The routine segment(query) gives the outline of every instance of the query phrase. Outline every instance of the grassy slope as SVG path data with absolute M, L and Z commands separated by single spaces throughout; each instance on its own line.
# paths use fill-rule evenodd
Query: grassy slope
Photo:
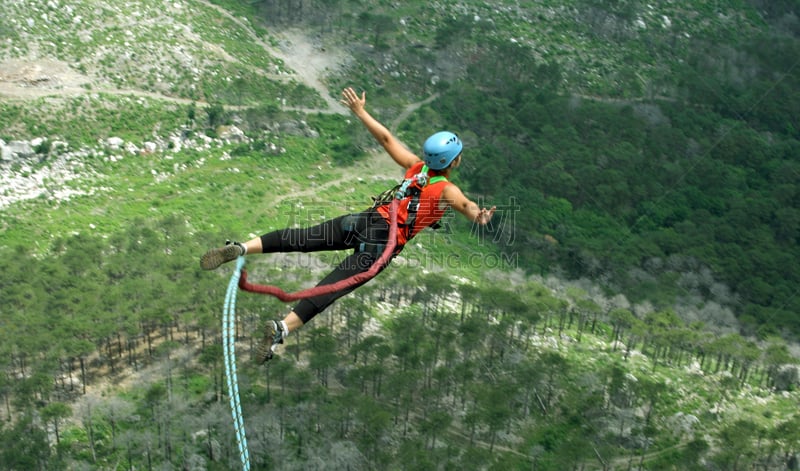
M 197 232 L 212 232 L 219 239 L 257 233 L 288 223 L 287 214 L 302 204 L 305 209 L 339 212 L 365 204 L 369 196 L 386 187 L 386 181 L 367 181 L 353 184 L 348 177 L 340 184 L 329 183 L 349 175 L 350 169 L 330 165 L 330 160 L 320 152 L 318 141 L 290 138 L 280 144 L 288 150 L 285 156 L 267 157 L 257 152 L 236 153 L 236 147 L 213 149 L 203 153 L 185 152 L 176 154 L 126 155 L 119 162 L 107 162 L 100 156 L 89 161 L 87 176 L 69 184 L 80 188 L 103 187 L 93 195 L 78 197 L 57 204 L 40 198 L 13 205 L 0 212 L 0 244 L 11 245 L 37 240 L 45 252 L 48 239 L 84 231 L 108 234 L 121 230 L 133 219 L 180 213 Z M 9 121 L 2 122 L 3 132 L 25 137 L 45 134 L 72 137 L 73 132 L 82 136 L 74 141 L 77 146 L 112 134 L 140 142 L 147 139 L 155 124 L 147 120 L 131 128 L 114 128 L 115 124 L 132 121 L 114 114 L 121 108 L 113 108 L 106 119 L 94 112 L 92 119 L 106 125 L 84 127 L 77 121 L 47 121 L 45 115 L 69 117 L 67 112 L 53 114 L 50 102 L 42 101 L 22 111 L 31 118 L 19 119 L 8 113 Z M 722 400 L 718 377 L 706 377 L 681 369 L 659 368 L 655 374 L 673 387 L 669 395 L 675 409 L 711 419 L 708 410 Z M 759 423 L 795 413 L 796 396 L 767 395 L 766 391 L 745 389 L 741 396 L 723 402 L 734 411 L 731 415 L 745 415 Z M 559 350 L 590 369 L 597 364 L 616 361 L 604 339 L 586 336 L 583 343 L 561 343 Z M 153 116 L 166 129 L 176 129 L 184 120 L 185 112 L 168 105 L 156 112 L 150 107 L 134 104 L 129 107 L 131 113 Z M 215 16 L 212 8 L 195 17 L 175 16 L 176 23 L 217 24 L 235 31 L 237 26 Z M 133 71 L 118 84 L 160 91 L 156 77 L 137 82 Z M 644 357 L 635 357 L 630 366 L 633 376 L 652 376 L 651 365 Z M 191 77 L 175 76 L 177 96 L 189 96 Z M 276 199 L 307 189 L 311 181 L 323 187 L 319 193 L 288 197 L 275 206 Z M 60 56 L 82 55 L 81 49 L 68 47 L 64 50 L 42 51 Z M 457 244 L 469 244 L 465 226 L 453 239 Z M 479 279 L 469 266 L 452 274 Z M 98 75 L 110 77 L 115 69 L 109 65 L 109 69 L 98 68 Z M 155 37 L 134 44 L 159 44 L 163 38 Z M 470 244 L 471 249 L 490 251 L 489 247 Z M 551 34 L 556 34 L 558 22 L 550 22 Z M 443 252 L 452 248 L 439 245 L 431 249 Z M 210 43 L 221 38 L 211 34 L 205 39 Z M 162 2 L 144 3 L 157 10 Z M 185 2 L 195 8 L 201 8 L 201 4 Z M 256 67 L 266 67 L 267 63 L 257 62 Z M 602 68 L 599 64 L 596 69 L 600 75 Z M 237 54 L 249 54 L 238 49 Z

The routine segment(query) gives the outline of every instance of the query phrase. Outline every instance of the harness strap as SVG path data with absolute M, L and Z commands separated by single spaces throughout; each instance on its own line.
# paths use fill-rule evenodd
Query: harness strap
M 331 284 L 317 286 L 291 293 L 287 293 L 277 286 L 254 284 L 247 282 L 247 272 L 243 269 L 238 284 L 240 289 L 251 292 L 271 295 L 284 302 L 289 302 L 312 297 L 334 293 L 367 281 L 375 277 L 378 273 L 390 261 L 397 243 L 397 210 L 401 200 L 395 199 L 391 202 L 390 209 L 389 238 L 386 245 L 378 259 L 367 271 L 353 275 L 347 278 Z
M 381 252 L 386 248 L 386 244 L 377 244 L 373 243 L 361 242 L 357 248 L 357 252 L 383 253 Z
M 407 217 L 404 224 L 408 229 L 409 238 L 413 233 L 415 224 L 420 203 L 421 188 L 414 188 L 411 198 L 407 205 Z M 407 182 L 416 180 L 420 185 L 422 187 L 443 181 L 447 182 L 448 181 L 446 177 L 442 175 L 435 176 L 428 179 L 427 174 L 429 170 L 427 165 L 423 165 L 421 172 L 414 177 L 406 180 Z
M 408 229 L 408 234 L 409 239 L 413 233 L 414 228 L 416 221 L 417 212 L 419 208 L 419 202 L 421 191 L 417 191 L 411 198 L 407 205 L 407 216 L 406 220 L 404 224 Z

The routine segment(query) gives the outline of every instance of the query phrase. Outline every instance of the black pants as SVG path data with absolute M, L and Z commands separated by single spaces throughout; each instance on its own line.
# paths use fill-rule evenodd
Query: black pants
M 285 252 L 308 252 L 352 249 L 353 253 L 340 262 L 336 268 L 319 282 L 317 286 L 331 284 L 368 270 L 377 260 L 383 251 L 389 236 L 389 225 L 379 213 L 371 209 L 361 213 L 351 214 L 328 220 L 318 225 L 300 229 L 282 229 L 262 235 L 261 240 L 264 253 Z M 329 294 L 303 299 L 295 306 L 294 311 L 305 324 L 339 298 L 367 282 L 363 282 L 351 287 Z M 399 253 L 401 248 L 397 247 L 395 254 Z

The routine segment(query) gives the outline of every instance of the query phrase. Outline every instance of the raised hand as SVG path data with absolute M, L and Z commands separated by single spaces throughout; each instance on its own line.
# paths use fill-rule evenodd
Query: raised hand
M 366 101 L 366 97 L 365 99 L 366 92 L 363 90 L 360 98 L 352 87 L 348 87 L 343 90 L 342 95 L 343 99 L 339 102 L 351 109 L 355 113 L 364 108 Z

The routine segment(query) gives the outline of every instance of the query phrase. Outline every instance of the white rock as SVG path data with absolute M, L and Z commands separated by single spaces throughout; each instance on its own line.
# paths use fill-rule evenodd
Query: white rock
M 17 157 L 24 158 L 32 156 L 35 153 L 30 143 L 26 141 L 10 141 L 5 147 L 10 154 L 9 160 L 15 156 Z
M 124 142 L 125 141 L 121 138 L 117 137 L 110 137 L 106 140 L 106 144 L 113 149 L 119 149 L 123 146 Z

